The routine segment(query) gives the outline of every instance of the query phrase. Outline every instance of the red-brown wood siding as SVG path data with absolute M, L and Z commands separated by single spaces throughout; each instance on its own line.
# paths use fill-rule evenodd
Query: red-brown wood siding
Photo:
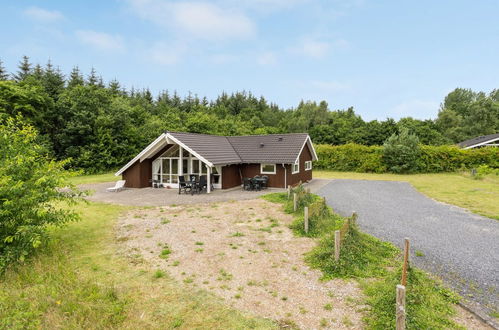
M 299 172 L 295 174 L 291 174 L 292 172 L 290 169 L 290 179 L 288 184 L 295 185 L 299 183 L 300 181 L 302 182 L 306 182 L 312 180 L 312 170 L 305 170 L 305 161 L 313 160 L 312 159 L 312 155 L 311 151 L 308 146 L 308 144 L 306 144 L 301 153 L 299 157 Z
M 269 179 L 268 184 L 269 187 L 274 187 L 283 188 L 285 185 L 285 170 L 281 164 L 276 164 L 276 174 L 261 174 L 261 164 L 242 164 L 241 167 L 243 177 L 253 177 L 257 175 L 261 176 L 264 175 L 268 176 Z
M 241 167 L 237 164 L 233 164 L 235 165 L 227 165 L 222 167 L 222 189 L 227 189 L 235 187 L 241 185 L 241 181 L 239 169 Z
M 126 180 L 125 187 L 134 188 L 140 188 L 149 187 L 152 174 L 152 170 L 151 166 L 152 163 L 150 159 L 147 159 L 142 162 L 138 161 L 122 173 L 123 180 Z

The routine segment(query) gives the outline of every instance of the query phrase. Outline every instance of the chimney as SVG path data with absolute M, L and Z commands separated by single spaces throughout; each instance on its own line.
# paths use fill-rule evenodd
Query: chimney
M 263 148 L 264 147 L 264 143 L 260 143 L 260 148 Z
M 283 137 L 278 137 L 278 141 L 283 141 Z

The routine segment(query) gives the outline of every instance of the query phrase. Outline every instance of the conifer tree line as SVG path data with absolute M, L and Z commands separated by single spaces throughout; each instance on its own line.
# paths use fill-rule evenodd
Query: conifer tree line
M 24 55 L 15 72 L 7 72 L 0 59 L 0 120 L 20 115 L 38 130 L 40 141 L 55 159 L 71 159 L 72 166 L 90 172 L 99 172 L 120 167 L 161 133 L 166 130 L 225 135 L 241 135 L 304 132 L 308 132 L 315 143 L 335 145 L 354 143 L 365 145 L 381 145 L 394 133 L 407 129 L 419 138 L 420 143 L 430 145 L 454 144 L 469 138 L 499 132 L 499 89 L 495 89 L 489 93 L 473 91 L 469 89 L 457 88 L 445 97 L 438 112 L 437 120 L 421 120 L 408 117 L 397 120 L 392 119 L 365 121 L 352 108 L 331 110 L 326 102 L 302 101 L 294 108 L 284 109 L 260 96 L 256 96 L 249 92 L 221 93 L 214 101 L 190 93 L 184 97 L 166 90 L 154 95 L 147 89 L 124 89 L 116 78 L 106 83 L 94 68 L 86 75 L 76 65 L 69 74 L 65 74 L 50 61 L 44 65 L 30 63 L 30 58 Z

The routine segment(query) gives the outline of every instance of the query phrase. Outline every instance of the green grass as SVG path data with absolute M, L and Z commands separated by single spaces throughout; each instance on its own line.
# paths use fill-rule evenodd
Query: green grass
M 318 243 L 305 257 L 306 262 L 312 267 L 322 271 L 322 280 L 328 280 L 336 278 L 355 279 L 359 281 L 366 296 L 365 303 L 370 307 L 367 311 L 364 320 L 368 329 L 393 329 L 395 322 L 395 289 L 401 278 L 401 255 L 400 250 L 391 244 L 380 240 L 370 235 L 360 232 L 354 223 L 343 239 L 339 261 L 334 261 L 334 231 L 340 228 L 346 219 L 331 212 L 321 220 L 322 223 L 314 236 L 318 238 Z M 407 294 L 408 314 L 406 324 L 406 329 L 426 329 L 459 328 L 451 319 L 455 312 L 453 304 L 457 302 L 458 296 L 445 288 L 438 282 L 422 271 L 411 268 L 408 275 Z M 307 236 L 303 231 L 303 222 L 302 209 L 295 212 L 290 208 L 286 193 L 264 195 L 263 199 L 283 204 L 285 210 L 295 216 L 295 220 L 290 227 L 294 229 L 294 233 L 299 236 Z M 345 325 L 351 322 L 344 320 Z
M 121 180 L 121 177 L 117 176 L 114 175 L 114 172 L 110 173 L 109 173 L 90 175 L 85 175 L 77 176 L 70 178 L 71 183 L 76 184 L 74 185 L 87 184 L 95 183 L 112 182 L 120 180 Z
M 455 205 L 469 210 L 478 214 L 499 220 L 499 180 L 499 176 L 495 175 L 489 175 L 478 181 L 467 174 L 453 173 L 423 174 L 412 174 L 408 175 L 394 174 L 381 174 L 314 170 L 314 177 L 317 178 L 371 180 L 405 181 L 414 186 L 417 190 L 431 198 L 446 203 Z
M 186 287 L 167 276 L 141 263 L 140 258 L 128 259 L 119 256 L 118 250 L 119 246 L 114 241 L 113 226 L 117 217 L 128 208 L 111 204 L 90 203 L 78 205 L 77 209 L 82 215 L 82 221 L 71 224 L 65 228 L 53 230 L 53 240 L 49 246 L 25 264 L 9 270 L 0 281 L 0 329 L 65 328 L 75 329 L 86 328 L 96 329 L 119 328 L 129 329 L 146 328 L 206 328 L 243 329 L 252 328 L 267 329 L 277 327 L 271 321 L 250 317 L 227 306 L 218 298 L 202 290 Z

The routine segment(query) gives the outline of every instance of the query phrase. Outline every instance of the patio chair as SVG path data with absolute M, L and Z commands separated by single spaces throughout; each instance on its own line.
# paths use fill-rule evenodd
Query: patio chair
M 116 182 L 114 187 L 107 188 L 107 191 L 112 192 L 117 192 L 123 189 L 125 189 L 125 186 L 126 180 L 120 180 Z
M 243 190 L 252 190 L 252 186 L 251 179 L 249 178 L 243 178 Z
M 261 180 L 258 178 L 252 178 L 251 181 L 252 190 L 259 190 L 257 191 L 261 190 Z
M 187 192 L 191 192 L 193 187 L 191 183 L 187 183 L 185 180 L 184 176 L 179 176 L 179 190 L 178 194 L 181 194 L 182 191 L 187 194 Z
M 207 186 L 207 180 L 206 176 L 202 175 L 204 176 L 200 176 L 199 181 L 193 189 L 191 189 L 191 196 L 194 192 L 199 193 L 206 190 Z

